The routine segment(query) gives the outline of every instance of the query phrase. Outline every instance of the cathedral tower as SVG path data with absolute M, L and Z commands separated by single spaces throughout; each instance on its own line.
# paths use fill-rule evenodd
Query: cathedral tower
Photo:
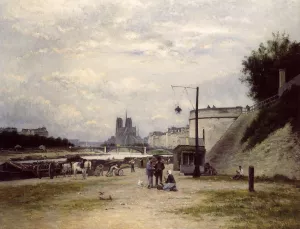
M 122 118 L 117 118 L 116 123 L 116 136 L 117 136 L 119 131 L 123 126 L 123 122 Z

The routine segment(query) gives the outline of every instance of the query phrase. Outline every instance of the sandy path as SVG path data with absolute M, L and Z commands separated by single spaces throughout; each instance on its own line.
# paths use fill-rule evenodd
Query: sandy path
M 116 228 L 123 229 L 133 229 L 137 228 L 144 229 L 159 227 L 161 229 L 167 228 L 178 229 L 224 228 L 227 218 L 219 218 L 206 216 L 195 218 L 185 215 L 177 215 L 168 211 L 181 207 L 190 206 L 203 200 L 200 195 L 195 200 L 196 192 L 203 190 L 207 190 L 228 189 L 232 190 L 237 189 L 247 189 L 247 184 L 239 182 L 227 182 L 197 181 L 189 179 L 189 177 L 179 176 L 177 172 L 173 173 L 177 181 L 179 190 L 178 192 L 170 192 L 160 191 L 156 189 L 148 189 L 145 187 L 138 187 L 137 183 L 139 179 L 146 180 L 145 169 L 136 169 L 136 173 L 130 173 L 130 169 L 126 169 L 124 177 L 116 179 L 113 177 L 89 177 L 88 180 L 111 179 L 115 180 L 103 188 L 99 188 L 94 186 L 81 193 L 60 197 L 61 198 L 80 198 L 80 196 L 89 197 L 98 197 L 98 192 L 103 191 L 104 193 L 113 197 L 113 201 L 107 202 L 106 208 L 92 211 L 79 211 L 71 215 L 61 214 L 49 211 L 41 212 L 40 217 L 36 217 L 32 219 L 28 216 L 16 213 L 13 215 L 18 214 L 18 221 L 12 224 L 6 220 L 6 225 L 10 225 L 8 229 L 21 228 L 68 229 L 74 229 L 85 228 L 94 229 L 99 228 L 104 229 L 108 228 L 112 229 Z M 59 178 L 52 180 L 46 178 L 41 180 L 37 179 L 7 182 L 0 183 L 0 186 L 4 185 L 18 185 L 31 184 L 43 182 L 72 182 L 73 178 Z M 256 190 L 263 189 L 271 185 L 263 184 L 256 184 Z

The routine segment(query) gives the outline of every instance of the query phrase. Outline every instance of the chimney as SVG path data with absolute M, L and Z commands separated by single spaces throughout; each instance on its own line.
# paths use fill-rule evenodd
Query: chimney
M 286 82 L 285 69 L 279 69 L 279 88 L 281 88 L 285 83 Z

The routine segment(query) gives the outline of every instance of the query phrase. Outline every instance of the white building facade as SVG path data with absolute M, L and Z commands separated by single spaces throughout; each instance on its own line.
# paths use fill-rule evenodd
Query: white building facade
M 155 132 L 151 132 L 148 137 L 148 143 L 150 147 L 160 147 L 164 148 L 173 149 L 179 145 L 188 145 L 189 143 L 189 126 L 185 126 L 187 127 L 179 127 L 181 128 L 174 127 L 168 128 L 168 132 L 161 132 L 157 131 Z

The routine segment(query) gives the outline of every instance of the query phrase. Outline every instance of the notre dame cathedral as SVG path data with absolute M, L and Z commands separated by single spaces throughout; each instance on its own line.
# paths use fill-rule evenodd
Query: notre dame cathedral
M 116 120 L 116 123 L 115 144 L 120 145 L 131 145 L 143 143 L 143 139 L 139 136 L 138 136 L 136 128 L 132 126 L 132 119 L 127 117 L 127 111 L 126 113 L 125 122 L 125 126 L 123 126 L 123 119 L 118 117 Z

